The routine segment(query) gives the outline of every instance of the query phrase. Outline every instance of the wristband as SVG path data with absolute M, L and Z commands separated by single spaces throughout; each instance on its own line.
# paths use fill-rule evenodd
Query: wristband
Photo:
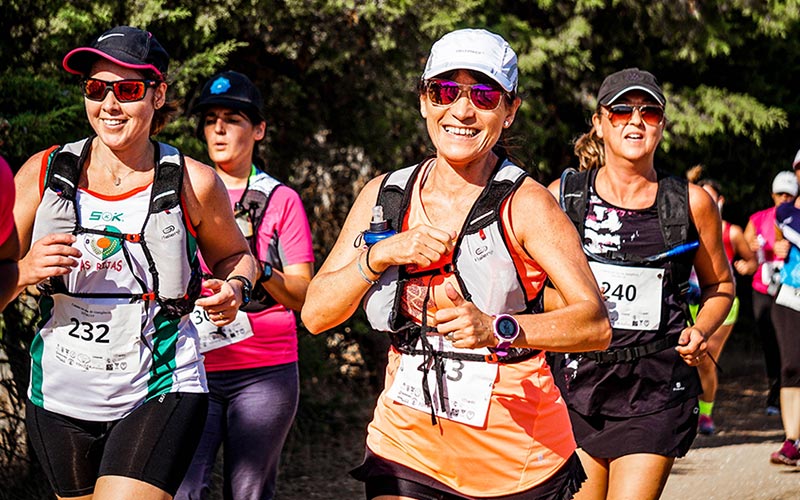
M 378 283 L 378 281 L 376 280 L 371 280 L 365 273 L 360 261 L 360 257 L 361 256 L 357 257 L 357 268 L 363 280 L 371 286 L 372 286 Z
M 375 271 L 371 266 L 369 262 L 369 258 L 370 252 L 373 246 L 371 245 L 367 247 L 367 249 L 365 259 L 365 264 L 366 262 L 367 269 L 375 275 L 379 276 L 383 273 Z

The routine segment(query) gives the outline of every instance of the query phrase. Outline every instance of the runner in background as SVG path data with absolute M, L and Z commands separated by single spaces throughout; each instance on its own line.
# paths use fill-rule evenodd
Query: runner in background
M 738 317 L 739 307 L 739 298 L 735 297 L 730 311 L 722 324 L 708 340 L 708 356 L 698 365 L 703 391 L 699 399 L 699 412 L 698 431 L 702 434 L 709 435 L 714 433 L 716 428 L 712 417 L 712 413 L 718 386 L 718 365 L 723 347 L 731 333 Z M 724 251 L 729 262 L 740 275 L 749 275 L 756 271 L 758 264 L 755 254 L 746 241 L 741 227 L 722 219 L 722 238 Z M 722 214 L 725 198 L 718 182 L 712 179 L 702 178 L 702 166 L 698 165 L 687 171 L 687 178 L 702 188 L 710 195 Z M 690 302 L 690 311 L 694 322 L 698 312 L 699 304 Z M 697 283 L 696 275 L 693 271 L 690 283 L 695 287 Z M 698 287 L 696 296 L 699 298 L 700 292 Z
M 517 57 L 504 38 L 484 30 L 466 29 L 449 32 L 433 45 L 419 85 L 419 108 L 436 151 L 435 156 L 370 181 L 359 194 L 325 263 L 310 285 L 301 318 L 313 334 L 341 325 L 363 303 L 371 328 L 391 337 L 386 383 L 368 428 L 365 460 L 350 474 L 365 483 L 367 499 L 487 498 L 557 500 L 571 499 L 585 477 L 576 454 L 565 405 L 553 380 L 543 352 L 601 349 L 607 345 L 609 327 L 605 309 L 573 228 L 549 193 L 506 157 L 506 150 L 498 143 L 519 109 Z M 544 283 L 549 276 L 565 307 L 545 313 Z
M 226 70 L 207 81 L 192 111 L 199 116 L 198 135 L 206 142 L 209 156 L 226 187 L 235 219 L 262 268 L 261 278 L 255 283 L 251 302 L 231 325 L 218 329 L 203 318 L 202 311 L 196 310 L 193 316 L 200 331 L 210 394 L 209 409 L 204 432 L 191 466 L 175 499 L 199 499 L 208 497 L 218 450 L 223 447 L 223 488 L 225 497 L 240 500 L 266 500 L 274 497 L 280 454 L 297 409 L 299 394 L 298 356 L 295 311 L 301 309 L 313 270 L 313 254 L 309 224 L 298 193 L 265 173 L 263 161 L 256 155 L 256 145 L 266 136 L 261 93 L 246 75 Z
M 15 197 L 13 174 L 5 159 L 0 156 L 0 274 L 3 278 L 0 282 L 0 313 L 11 300 L 16 296 L 16 283 L 18 274 L 19 242 L 13 216 L 13 209 Z
M 178 107 L 167 99 L 169 56 L 151 32 L 120 25 L 98 36 L 90 46 L 75 48 L 61 62 L 65 70 L 82 77 L 81 89 L 92 136 L 38 153 L 23 165 L 16 177 L 17 199 L 13 213 L 25 254 L 19 264 L 18 291 L 29 285 L 40 284 L 40 328 L 31 344 L 32 365 L 25 421 L 32 446 L 57 496 L 98 500 L 160 500 L 171 499 L 183 478 L 202 433 L 209 402 L 197 331 L 188 315 L 196 302 L 218 327 L 230 323 L 249 298 L 250 282 L 258 275 L 255 262 L 237 228 L 221 181 L 209 167 L 182 155 L 175 147 L 152 140 Z M 198 300 L 201 276 L 195 249 L 201 250 L 215 278 L 206 282 L 211 294 Z
M 771 315 L 777 290 L 780 283 L 780 270 L 784 261 L 776 257 L 774 250 L 776 232 L 775 227 L 775 212 L 778 204 L 794 202 L 798 192 L 798 181 L 793 171 L 781 171 L 773 178 L 771 189 L 773 206 L 757 212 L 750 216 L 744 232 L 745 239 L 757 256 L 758 266 L 752 278 L 752 298 L 754 318 L 764 354 L 765 364 L 769 387 L 765 410 L 768 415 L 780 415 L 781 362 L 779 350 Z
M 778 231 L 774 248 L 776 257 L 783 259 L 784 264 L 780 272 L 780 284 L 772 311 L 772 319 L 775 329 L 781 360 L 781 388 L 780 392 L 781 416 L 786 439 L 779 450 L 771 454 L 770 459 L 772 463 L 796 466 L 800 463 L 800 341 L 798 337 L 798 324 L 800 324 L 800 198 L 796 198 L 794 202 L 780 204 L 775 211 Z M 793 162 L 794 173 L 800 178 L 800 151 L 798 151 Z
M 549 186 L 578 230 L 595 276 L 606 298 L 613 331 L 610 350 L 561 356 L 555 367 L 557 380 L 567 402 L 574 432 L 588 480 L 575 499 L 633 498 L 640 500 L 659 498 L 675 459 L 686 454 L 697 432 L 697 397 L 702 391 L 696 368 L 706 357 L 708 337 L 719 327 L 729 310 L 735 292 L 731 272 L 722 247 L 720 213 L 706 192 L 682 179 L 655 169 L 654 157 L 666 124 L 666 100 L 657 79 L 649 72 L 630 67 L 607 76 L 598 91 L 592 129 L 575 143 L 580 166 L 596 166 L 579 172 L 569 171 Z M 701 308 L 695 324 L 687 327 L 689 316 L 686 293 L 692 265 L 696 268 L 701 290 Z M 602 149 L 604 162 L 595 156 Z

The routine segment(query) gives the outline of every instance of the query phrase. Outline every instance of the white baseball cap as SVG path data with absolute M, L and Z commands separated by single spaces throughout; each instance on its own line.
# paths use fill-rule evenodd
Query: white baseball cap
M 506 41 L 500 36 L 483 29 L 462 29 L 448 33 L 438 40 L 432 47 L 422 78 L 429 79 L 450 71 L 462 69 L 478 71 L 495 81 L 508 92 L 516 91 L 518 84 L 518 78 L 517 55 Z
M 795 173 L 790 171 L 780 171 L 775 177 L 772 183 L 772 194 L 786 193 L 796 197 L 798 193 L 798 182 Z

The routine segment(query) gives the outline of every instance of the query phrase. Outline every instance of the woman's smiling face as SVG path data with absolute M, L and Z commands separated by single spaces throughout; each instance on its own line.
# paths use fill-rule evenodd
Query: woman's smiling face
M 426 120 L 428 132 L 439 157 L 445 158 L 450 165 L 465 165 L 473 163 L 487 156 L 500 138 L 502 131 L 512 123 L 520 102 L 519 98 L 509 105 L 505 96 L 494 110 L 482 110 L 473 105 L 466 91 L 462 91 L 456 101 L 449 105 L 438 105 L 433 103 L 424 91 L 420 96 L 420 112 Z M 460 84 L 469 85 L 479 83 L 468 70 L 458 70 L 448 79 Z

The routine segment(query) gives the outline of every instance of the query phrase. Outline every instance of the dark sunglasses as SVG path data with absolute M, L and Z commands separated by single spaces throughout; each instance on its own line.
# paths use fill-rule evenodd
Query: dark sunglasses
M 615 127 L 629 123 L 633 117 L 634 111 L 638 111 L 643 122 L 651 126 L 658 126 L 663 123 L 665 112 L 663 106 L 649 104 L 639 105 L 615 104 L 615 105 L 604 107 L 607 111 L 610 122 Z
M 148 88 L 155 87 L 160 83 L 158 80 L 151 80 L 129 79 L 110 82 L 92 78 L 88 78 L 83 82 L 82 89 L 83 95 L 88 99 L 94 101 L 103 101 L 110 90 L 119 102 L 133 102 L 142 100 L 144 97 Z
M 457 82 L 444 80 L 431 79 L 426 82 L 426 93 L 428 98 L 434 105 L 441 106 L 447 106 L 451 105 L 459 99 L 463 92 L 467 92 L 471 103 L 475 108 L 488 111 L 496 109 L 499 105 L 505 93 L 503 90 L 498 89 L 486 84 L 461 84 Z

